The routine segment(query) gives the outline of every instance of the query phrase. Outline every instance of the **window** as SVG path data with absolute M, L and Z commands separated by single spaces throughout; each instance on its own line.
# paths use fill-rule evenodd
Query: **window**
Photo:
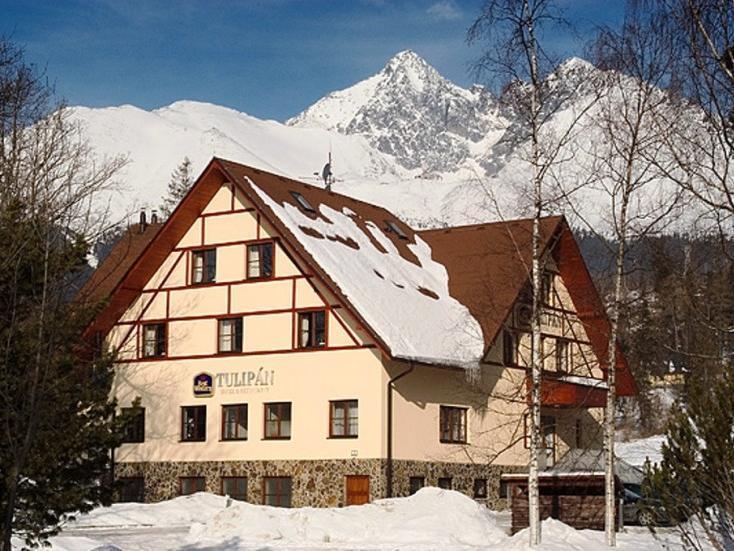
M 552 305 L 552 298 L 554 273 L 546 271 L 541 275 L 541 293 L 540 297 L 542 305 Z
M 222 494 L 236 500 L 243 501 L 247 500 L 247 477 L 234 477 L 222 477 Z
M 243 318 L 240 317 L 236 318 L 220 319 L 218 322 L 218 351 L 221 353 L 242 352 L 243 346 Z
M 503 332 L 503 364 L 507 366 L 513 366 L 517 365 L 517 339 L 516 334 L 509 330 L 505 329 Z
M 557 371 L 566 372 L 570 370 L 570 357 L 569 350 L 570 352 L 569 342 L 564 339 L 556 339 L 555 346 L 555 357 L 556 369 Z
M 404 231 L 393 221 L 385 220 L 388 232 L 396 234 L 400 239 L 407 240 L 408 238 Z
M 476 499 L 487 499 L 487 479 L 481 478 L 475 478 L 473 484 L 473 497 Z
M 503 499 L 509 499 L 509 486 L 506 480 L 500 480 L 499 489 L 499 497 Z
M 326 314 L 323 309 L 318 311 L 300 312 L 298 315 L 299 339 L 298 343 L 300 348 L 311 348 L 324 347 L 326 344 L 326 335 L 325 326 Z
M 467 443 L 466 430 L 467 409 L 458 407 L 440 406 L 440 442 L 445 443 Z
M 214 282 L 216 277 L 216 249 L 192 251 L 192 283 L 197 284 Z
M 119 502 L 144 502 L 144 477 L 123 477 L 118 479 L 119 487 Z
M 132 407 L 128 408 L 121 408 L 121 414 L 125 420 L 125 429 L 123 437 L 123 443 L 140 443 L 144 442 L 145 436 L 145 408 L 139 407 Z
M 182 424 L 181 441 L 187 441 L 198 442 L 205 441 L 206 437 L 206 406 L 186 406 L 182 408 Z
M 157 323 L 153 324 L 143 324 L 143 357 L 160 357 L 166 355 L 166 325 L 163 323 Z
M 292 482 L 290 477 L 265 477 L 263 480 L 263 504 L 278 507 L 291 507 Z
M 301 193 L 293 191 L 291 191 L 291 194 L 297 202 L 302 209 L 306 211 L 315 213 L 316 212 L 312 205 L 311 205 Z
M 187 477 L 179 477 L 180 485 L 180 495 L 189 495 L 197 492 L 201 492 L 205 491 L 205 481 L 204 477 L 198 476 L 191 476 Z
M 281 403 L 268 403 L 264 404 L 265 412 L 265 429 L 264 433 L 266 439 L 288 439 L 291 435 L 291 402 L 283 402 Z
M 555 461 L 556 437 L 556 421 L 554 417 L 550 416 L 541 416 L 541 447 L 545 450 L 546 456 L 546 465 L 551 466 Z
M 425 486 L 425 477 L 421 476 L 411 476 L 409 479 L 409 491 L 410 495 L 412 495 Z
M 541 418 L 541 428 L 540 432 L 541 438 L 540 444 L 541 448 L 547 448 L 550 443 L 552 447 L 555 443 L 555 426 L 556 424 L 554 416 L 542 415 Z M 531 413 L 526 413 L 524 417 L 525 448 L 529 449 L 530 445 L 531 423 Z
M 452 488 L 452 478 L 450 477 L 442 477 L 438 478 L 438 487 L 442 489 L 451 490 Z
M 346 401 L 334 401 L 330 402 L 330 437 L 335 438 L 358 437 L 358 400 L 348 400 Z
M 266 242 L 247 246 L 247 279 L 266 278 L 271 278 L 274 272 L 273 267 L 273 242 Z
M 222 440 L 246 440 L 248 435 L 248 408 L 247 404 L 239 404 L 235 405 L 222 405 Z

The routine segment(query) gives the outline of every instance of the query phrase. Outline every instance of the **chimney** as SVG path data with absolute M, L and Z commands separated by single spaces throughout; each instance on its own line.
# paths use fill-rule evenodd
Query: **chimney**
M 145 209 L 141 209 L 140 213 L 139 224 L 139 233 L 143 233 L 147 227 L 146 214 L 146 213 Z
M 151 213 L 151 224 L 157 224 L 158 222 L 158 217 L 157 213 L 155 209 L 153 209 Z

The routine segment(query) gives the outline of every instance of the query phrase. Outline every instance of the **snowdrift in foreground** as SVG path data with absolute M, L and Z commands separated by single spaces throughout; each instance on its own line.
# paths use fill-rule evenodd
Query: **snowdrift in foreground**
M 282 509 L 233 501 L 224 497 L 201 493 L 154 504 L 118 504 L 93 511 L 68 526 L 65 532 L 52 539 L 53 551 L 158 551 L 162 550 L 211 551 L 237 551 L 270 549 L 379 550 L 448 550 L 467 551 L 492 550 L 526 551 L 530 549 L 526 530 L 511 537 L 506 534 L 507 514 L 492 512 L 460 493 L 434 488 L 424 488 L 411 497 L 379 500 L 371 504 L 337 509 Z M 543 544 L 538 549 L 545 551 L 593 551 L 606 549 L 603 532 L 576 530 L 558 521 L 543 521 Z M 658 541 L 644 528 L 637 527 L 620 534 L 618 540 L 620 550 L 649 551 L 661 549 L 682 549 L 675 534 L 669 531 Z
M 284 544 L 360 548 L 471 549 L 483 546 L 500 544 L 506 537 L 503 531 L 497 527 L 494 515 L 487 509 L 460 493 L 432 488 L 424 488 L 411 497 L 380 500 L 368 505 L 347 507 L 339 509 L 274 509 L 239 502 L 214 516 L 207 523 L 193 526 L 189 535 L 200 543 L 210 543 L 209 534 L 216 534 L 215 539 L 253 543 L 279 542 L 279 547 Z

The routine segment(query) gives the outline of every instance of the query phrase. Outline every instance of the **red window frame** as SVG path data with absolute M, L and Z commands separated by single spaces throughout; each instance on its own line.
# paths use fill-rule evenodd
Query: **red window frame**
M 439 428 L 440 430 L 439 439 L 441 443 L 458 444 L 467 444 L 467 431 L 468 407 L 448 406 L 441 405 L 439 413 Z M 456 425 L 458 425 L 458 438 L 454 437 Z
M 196 405 L 194 406 L 181 406 L 181 427 L 180 442 L 206 442 L 206 405 Z M 195 428 L 196 434 L 191 438 L 186 438 L 186 410 L 192 410 L 195 412 L 193 418 L 195 424 L 198 428 L 200 422 L 203 429 Z
M 291 438 L 292 432 L 292 402 L 269 402 L 263 404 L 263 410 L 264 414 L 263 419 L 263 440 L 286 440 Z M 284 410 L 285 412 L 287 406 L 288 415 L 289 431 L 287 435 L 283 435 Z M 268 422 L 276 422 L 277 430 L 276 434 L 268 434 Z M 273 421 L 268 419 L 268 413 L 271 408 L 275 408 L 277 412 L 277 418 Z
M 249 432 L 248 421 L 248 403 L 239 403 L 237 404 L 223 404 L 221 407 L 221 419 L 222 423 L 221 440 L 224 441 L 247 441 Z M 240 436 L 227 436 L 227 416 L 225 410 L 230 409 L 235 407 L 235 427 L 239 426 L 239 420 L 240 422 L 244 412 L 244 424 L 246 433 L 244 437 Z
M 311 309 L 303 309 L 297 310 L 296 321 L 297 321 L 296 330 L 296 347 L 299 349 L 316 349 L 328 347 L 328 314 L 326 309 L 322 308 L 313 308 Z M 323 313 L 323 342 L 317 342 L 317 333 L 315 324 L 316 314 Z M 303 338 L 302 319 L 309 318 L 309 331 L 305 345 Z
M 267 240 L 246 243 L 245 275 L 245 279 L 250 280 L 267 280 L 275 277 L 275 260 L 276 252 L 275 241 L 271 239 Z M 259 247 L 259 262 L 258 271 L 259 275 L 250 276 L 250 261 L 251 247 Z M 263 275 L 263 257 L 262 248 L 269 245 L 271 249 L 271 267 L 270 274 Z
M 205 491 L 206 489 L 205 477 L 201 476 L 184 476 L 179 478 L 179 495 L 190 495 L 197 492 Z M 195 484 L 195 488 L 190 492 L 184 493 L 184 484 L 187 482 L 191 482 Z
M 244 316 L 226 316 L 217 318 L 217 354 L 236 354 L 241 353 L 244 349 Z M 222 350 L 222 326 L 224 321 L 232 321 L 239 322 L 239 333 L 235 322 L 235 329 L 233 337 L 233 350 Z
M 157 322 L 153 323 L 145 323 L 141 324 L 141 334 L 142 332 L 140 357 L 145 358 L 154 358 L 165 357 L 167 354 L 168 331 L 166 322 Z M 147 343 L 150 342 L 147 338 L 147 328 L 152 327 L 156 328 L 155 333 L 155 338 L 152 342 L 154 349 L 153 353 L 147 353 Z
M 221 476 L 221 494 L 228 496 L 234 500 L 243 501 L 247 501 L 248 480 L 246 476 Z M 225 487 L 227 482 L 231 481 L 234 482 L 236 486 L 239 483 L 243 483 L 244 487 L 243 493 L 238 491 L 228 493 Z
M 340 400 L 330 401 L 329 412 L 329 438 L 358 438 L 358 426 L 359 412 L 358 399 L 350 399 L 348 400 Z M 344 414 L 341 419 L 344 425 L 342 434 L 335 433 L 335 422 L 336 418 L 335 413 L 338 409 L 344 410 Z M 350 432 L 351 419 L 355 419 L 355 432 Z M 355 411 L 356 415 L 349 415 L 350 411 Z
M 204 285 L 216 282 L 217 251 L 216 247 L 207 247 L 205 248 L 198 248 L 190 251 L 191 256 L 190 269 L 190 280 L 192 285 Z M 195 257 L 198 255 L 202 255 L 202 272 L 200 281 L 195 281 Z M 210 253 L 213 257 L 213 268 L 208 261 L 210 258 Z
M 268 505 L 278 507 L 286 507 L 288 508 L 292 506 L 292 493 L 293 489 L 292 484 L 292 478 L 285 476 L 278 476 L 276 477 L 263 477 L 262 482 L 262 501 L 263 505 Z M 269 480 L 275 482 L 276 492 L 274 493 L 267 493 L 268 485 Z M 275 498 L 272 502 L 268 502 L 268 497 L 271 496 Z M 287 493 L 283 491 L 287 483 L 288 492 Z

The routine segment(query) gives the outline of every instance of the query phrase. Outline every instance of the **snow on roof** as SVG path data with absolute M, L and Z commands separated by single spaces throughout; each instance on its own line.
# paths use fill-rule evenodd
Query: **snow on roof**
M 557 378 L 557 380 L 574 384 L 595 388 L 604 389 L 608 389 L 608 384 L 603 380 L 591 377 L 580 376 L 572 375 L 562 375 Z
M 336 283 L 345 297 L 389 348 L 393 357 L 433 364 L 453 365 L 468 368 L 477 366 L 484 352 L 484 343 L 480 325 L 466 307 L 449 294 L 449 280 L 445 266 L 433 260 L 430 246 L 417 235 L 414 242 L 407 245 L 417 259 L 417 264 L 402 256 L 391 239 L 379 227 L 384 221 L 364 220 L 347 207 L 337 210 L 325 204 L 313 205 L 319 216 L 308 215 L 291 203 L 281 204 L 249 178 L 247 179 L 252 188 L 289 230 L 314 260 Z

